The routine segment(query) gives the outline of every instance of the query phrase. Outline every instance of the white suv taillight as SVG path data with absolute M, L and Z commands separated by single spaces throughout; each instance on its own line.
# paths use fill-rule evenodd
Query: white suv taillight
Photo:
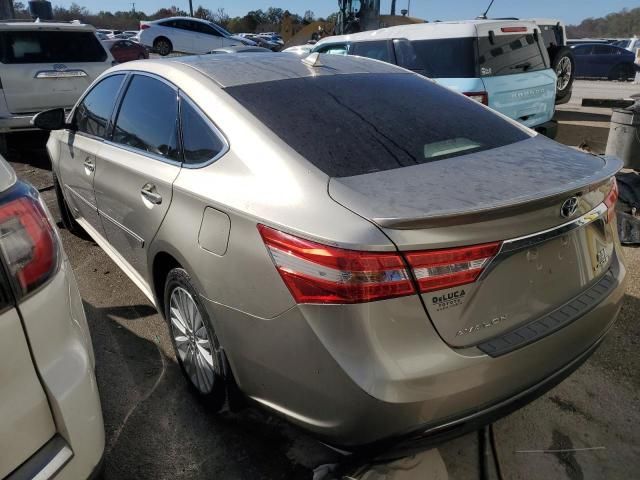
M 328 246 L 296 237 L 262 225 L 258 225 L 259 231 L 278 271 L 297 303 L 347 304 L 360 303 L 414 294 L 415 289 L 402 257 L 396 253 L 359 251 L 347 250 Z
M 488 106 L 488 94 L 485 90 L 481 92 L 464 92 L 463 94 L 468 97 L 481 103 Z
M 619 195 L 619 191 L 616 178 L 612 176 L 611 181 L 611 189 L 605 198 L 604 202 L 608 209 L 607 218 L 608 223 L 611 223 L 614 219 L 616 215 L 615 206 L 617 202 Z
M 23 296 L 35 290 L 49 279 L 58 268 L 59 254 L 59 248 L 56 234 L 43 208 L 38 201 L 29 196 L 21 196 L 0 205 L 0 248 L 9 274 L 14 280 L 17 296 Z

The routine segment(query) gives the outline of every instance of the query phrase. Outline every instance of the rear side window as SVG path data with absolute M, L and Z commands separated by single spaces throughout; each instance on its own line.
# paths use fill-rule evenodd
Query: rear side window
M 74 124 L 77 131 L 98 137 L 105 138 L 107 131 L 108 123 L 114 107 L 116 97 L 125 75 L 112 75 L 99 82 L 84 98 L 76 108 L 74 116 Z
M 214 131 L 202 114 L 187 100 L 183 97 L 181 101 L 180 113 L 183 139 L 183 148 L 184 162 L 191 165 L 200 164 L 208 161 L 217 156 L 224 149 L 225 145 L 218 135 Z
M 107 58 L 106 52 L 93 32 L 65 31 L 5 31 L 0 33 L 0 40 L 2 56 L 1 61 L 5 64 L 51 63 L 98 62 L 104 62 Z
M 179 157 L 177 135 L 177 117 L 178 111 L 177 92 L 170 86 L 154 78 L 135 74 L 127 89 L 118 114 L 114 131 L 113 141 L 127 146 L 165 158 L 178 161 Z
M 533 34 L 515 34 L 511 35 L 493 35 L 493 41 L 488 37 L 479 37 L 478 42 L 479 55 L 478 60 L 481 76 L 497 76 L 542 70 L 548 68 L 549 62 L 546 50 Z
M 477 103 L 417 75 L 401 73 L 377 74 L 323 75 L 230 87 L 225 90 L 279 137 L 310 162 L 331 177 L 345 177 L 425 163 L 499 147 L 529 138 L 528 134 Z
M 350 54 L 382 61 L 389 63 L 395 63 L 392 52 L 390 48 L 390 42 L 386 41 L 371 41 L 367 42 L 357 42 L 352 44 L 349 52 Z
M 610 47 L 611 46 L 603 45 L 594 45 L 593 48 L 593 54 L 598 55 L 606 55 L 616 53 L 615 49 Z
M 439 39 L 415 41 L 411 42 L 416 56 L 416 63 L 426 76 L 433 78 L 473 78 L 478 76 L 476 65 L 476 38 L 464 37 L 462 38 L 455 38 Z

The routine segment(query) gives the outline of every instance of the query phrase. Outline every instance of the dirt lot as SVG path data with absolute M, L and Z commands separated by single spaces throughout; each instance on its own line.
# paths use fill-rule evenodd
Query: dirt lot
M 190 395 L 175 362 L 165 324 L 160 316 L 130 281 L 93 242 L 80 239 L 61 230 L 64 246 L 75 270 L 92 332 L 107 438 L 105 475 L 107 479 L 173 479 L 177 478 L 256 479 L 312 478 L 311 470 L 319 464 L 335 461 L 336 455 L 294 427 L 262 410 L 250 407 L 238 412 L 211 413 Z M 637 353 L 640 340 L 640 249 L 626 249 L 630 281 L 621 317 L 601 347 L 585 365 L 555 389 L 523 409 L 495 424 L 498 451 L 504 479 L 557 479 L 634 478 L 640 466 L 640 357 Z M 28 134 L 11 138 L 9 159 L 20 177 L 36 185 L 56 216 L 57 211 L 43 136 Z M 481 478 L 478 469 L 478 435 L 471 434 L 439 447 L 452 479 Z M 572 452 L 543 453 L 539 450 L 578 449 Z

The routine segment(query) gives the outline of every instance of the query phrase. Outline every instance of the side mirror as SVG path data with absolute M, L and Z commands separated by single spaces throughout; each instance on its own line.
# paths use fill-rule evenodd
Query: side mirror
M 60 108 L 52 109 L 41 112 L 35 115 L 31 121 L 31 124 L 37 128 L 48 131 L 64 129 L 68 126 L 66 123 L 66 115 L 64 109 Z

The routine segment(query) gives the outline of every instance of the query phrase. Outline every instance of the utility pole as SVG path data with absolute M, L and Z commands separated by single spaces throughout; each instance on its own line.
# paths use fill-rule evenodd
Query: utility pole
M 391 0 L 391 7 L 390 14 L 391 16 L 395 16 L 396 14 L 396 0 Z
M 193 14 L 193 7 L 192 0 L 189 0 L 189 5 L 190 17 L 191 17 L 195 16 Z
M 13 5 L 13 0 L 0 0 L 0 19 L 11 19 L 15 18 L 15 15 Z
M 134 14 L 136 10 L 135 9 L 135 2 L 132 2 L 132 11 Z
M 410 16 L 410 12 L 411 0 L 408 0 L 407 11 L 407 16 Z

